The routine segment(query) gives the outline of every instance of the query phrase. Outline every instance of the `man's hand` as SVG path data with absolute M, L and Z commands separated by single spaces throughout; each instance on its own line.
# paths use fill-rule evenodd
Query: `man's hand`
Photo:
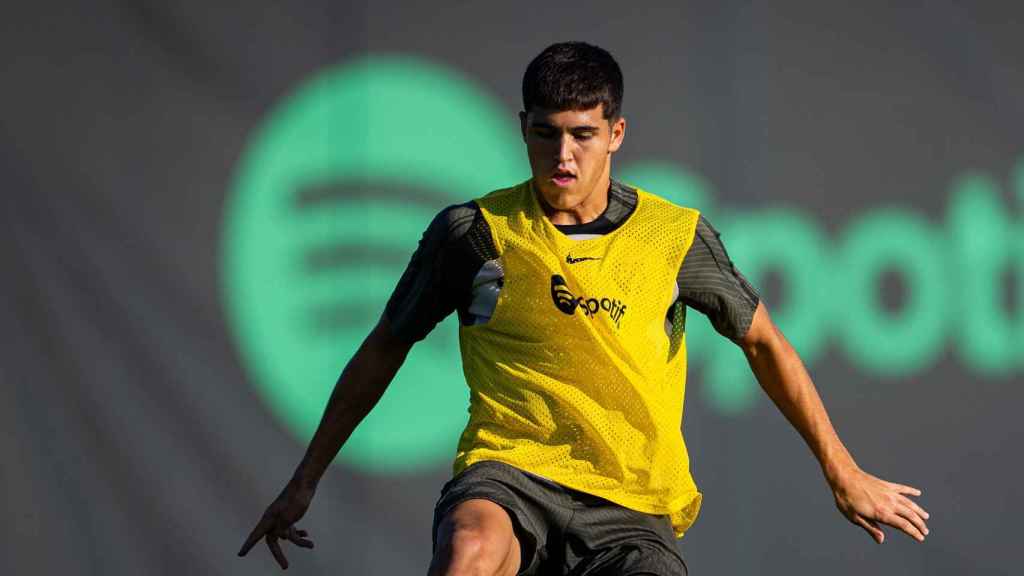
M 902 531 L 919 541 L 923 541 L 929 532 L 925 520 L 929 519 L 929 514 L 908 496 L 921 496 L 921 490 L 909 486 L 888 482 L 862 471 L 857 467 L 843 475 L 833 483 L 833 491 L 837 507 L 851 522 L 861 527 L 880 544 L 884 542 L 885 536 L 878 523 L 889 525 Z
M 261 538 L 265 538 L 268 548 L 282 569 L 288 569 L 288 562 L 281 548 L 279 540 L 287 540 L 302 548 L 314 548 L 313 542 L 307 538 L 308 534 L 305 530 L 297 529 L 294 525 L 305 513 L 309 506 L 313 496 L 313 490 L 300 487 L 297 483 L 290 482 L 273 503 L 269 506 L 256 526 L 238 552 L 238 556 L 245 556 L 248 552 Z

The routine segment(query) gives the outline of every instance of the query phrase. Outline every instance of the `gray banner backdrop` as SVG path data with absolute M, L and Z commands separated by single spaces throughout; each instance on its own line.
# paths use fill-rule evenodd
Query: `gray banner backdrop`
M 698 522 L 679 544 L 693 574 L 1013 574 L 1018 530 L 1022 383 L 1024 372 L 1024 163 L 1024 96 L 1024 5 L 1008 2 L 967 7 L 958 3 L 689 2 L 622 4 L 252 2 L 241 4 L 182 1 L 82 5 L 33 3 L 7 9 L 0 25 L 2 200 L 0 204 L 0 339 L 1 571 L 5 574 L 271 574 L 278 570 L 263 546 L 243 560 L 234 556 L 243 539 L 294 469 L 307 440 L 269 398 L 230 310 L 235 294 L 225 290 L 225 225 L 242 162 L 269 114 L 319 72 L 378 55 L 411 57 L 464 78 L 501 113 L 496 121 L 514 143 L 521 74 L 530 58 L 551 42 L 576 38 L 608 47 L 625 70 L 627 137 L 615 167 L 658 161 L 702 181 L 727 226 L 722 240 L 742 245 L 744 217 L 789 210 L 819 228 L 830 255 L 851 244 L 855 228 L 866 245 L 899 228 L 854 226 L 893 208 L 944 242 L 913 245 L 929 257 L 837 288 L 823 298 L 796 300 L 791 277 L 734 249 L 739 268 L 750 269 L 768 304 L 799 318 L 801 307 L 829 306 L 829 326 L 795 340 L 817 350 L 810 368 L 840 435 L 863 467 L 886 478 L 919 486 L 931 515 L 931 535 L 922 545 L 893 532 L 881 547 L 841 517 L 808 449 L 760 392 L 736 409 L 724 409 L 706 361 L 691 366 L 684 430 L 705 504 Z M 431 509 L 450 469 L 450 457 L 414 469 L 388 472 L 342 461 L 330 469 L 304 522 L 316 543 L 314 552 L 289 549 L 293 574 L 424 574 L 429 560 Z M 975 238 L 1001 241 L 1013 264 L 992 268 L 999 311 L 992 328 L 971 320 L 977 309 Z M 864 332 L 864 310 L 846 302 L 862 284 L 906 331 L 905 348 Z M 976 202 L 961 221 L 950 215 L 953 184 L 971 173 L 991 185 L 997 211 Z M 399 234 L 415 239 L 447 199 L 427 201 L 425 215 L 405 218 Z M 826 285 L 858 254 L 805 271 Z M 525 160 L 510 157 L 508 173 L 526 178 Z M 355 349 L 350 342 L 335 349 L 337 370 Z M 383 278 L 393 286 L 408 250 Z M 919 299 L 941 298 L 908 320 Z M 930 347 L 899 366 L 901 352 Z M 480 159 L 452 144 L 469 167 Z M 423 378 L 420 387 L 453 385 Z M 281 349 L 297 348 L 281 333 Z

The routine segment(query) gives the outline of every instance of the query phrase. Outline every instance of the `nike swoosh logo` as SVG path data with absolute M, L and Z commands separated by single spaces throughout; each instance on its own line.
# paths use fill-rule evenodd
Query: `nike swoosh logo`
M 574 258 L 570 255 L 566 255 L 566 264 L 573 264 L 585 261 L 592 260 L 599 260 L 602 258 L 596 257 L 584 257 Z

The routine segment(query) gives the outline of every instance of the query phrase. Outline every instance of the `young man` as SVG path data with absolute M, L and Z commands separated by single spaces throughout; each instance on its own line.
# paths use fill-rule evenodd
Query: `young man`
M 457 449 L 453 479 L 445 485 L 435 510 L 432 575 L 478 574 L 681 575 L 687 570 L 673 543 L 695 520 L 702 499 L 690 475 L 686 449 L 680 432 L 685 378 L 685 305 L 707 314 L 715 328 L 742 348 L 761 386 L 803 437 L 819 461 L 841 513 L 882 543 L 881 522 L 923 541 L 928 514 L 908 497 L 921 494 L 916 488 L 886 482 L 860 470 L 835 433 L 802 362 L 773 323 L 754 290 L 730 262 L 715 230 L 698 212 L 610 179 L 611 157 L 622 145 L 626 124 L 621 115 L 622 75 L 611 55 L 598 47 L 576 42 L 552 45 L 531 62 L 524 77 L 521 126 L 533 176 L 527 182 L 442 211 L 429 227 L 377 325 L 343 371 L 303 460 L 242 547 L 241 556 L 263 537 L 283 569 L 287 564 L 278 540 L 312 548 L 305 532 L 294 527 L 309 505 L 320 477 L 357 424 L 375 405 L 413 345 L 454 309 L 460 316 L 460 346 L 471 397 L 470 418 Z

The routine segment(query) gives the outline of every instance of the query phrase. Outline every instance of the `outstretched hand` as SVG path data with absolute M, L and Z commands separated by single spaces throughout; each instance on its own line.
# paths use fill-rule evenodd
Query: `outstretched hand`
M 929 514 L 908 496 L 921 496 L 921 490 L 912 487 L 885 481 L 859 469 L 854 469 L 833 484 L 833 491 L 837 507 L 852 523 L 861 527 L 879 544 L 884 543 L 885 535 L 879 524 L 884 524 L 898 529 L 919 541 L 923 541 L 929 532 L 925 521 L 929 518 Z
M 304 530 L 297 529 L 294 525 L 305 513 L 312 499 L 313 494 L 311 490 L 299 488 L 290 483 L 267 509 L 238 552 L 238 556 L 245 556 L 249 551 L 261 538 L 265 539 L 270 551 L 282 569 L 288 569 L 288 562 L 282 550 L 279 540 L 287 540 L 302 548 L 313 548 L 315 544 L 308 538 L 308 533 Z

